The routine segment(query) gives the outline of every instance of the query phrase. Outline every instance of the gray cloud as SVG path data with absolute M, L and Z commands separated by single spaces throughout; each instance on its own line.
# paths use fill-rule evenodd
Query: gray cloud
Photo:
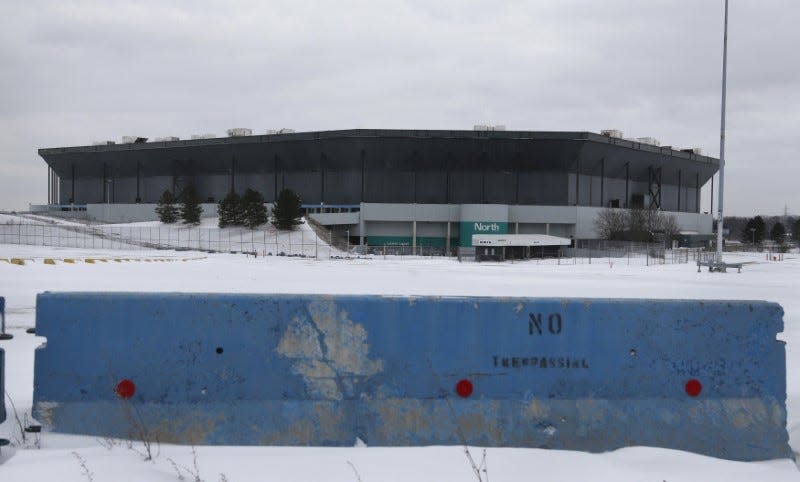
M 652 136 L 677 147 L 699 146 L 712 155 L 718 155 L 722 27 L 722 0 L 593 1 L 589 0 L 482 2 L 383 2 L 349 1 L 309 3 L 293 1 L 257 2 L 232 1 L 44 2 L 7 0 L 0 5 L 0 80 L 0 208 L 17 209 L 46 201 L 46 165 L 36 154 L 36 148 L 83 144 L 128 135 L 161 136 L 224 131 L 227 127 L 322 129 L 362 127 L 469 128 L 476 123 L 504 123 L 511 129 L 574 130 L 622 129 L 628 136 Z M 773 0 L 769 2 L 731 2 L 726 203 L 729 214 L 780 213 L 786 202 L 792 212 L 800 212 L 800 196 L 796 188 L 800 69 L 796 62 L 800 8 L 795 0 Z

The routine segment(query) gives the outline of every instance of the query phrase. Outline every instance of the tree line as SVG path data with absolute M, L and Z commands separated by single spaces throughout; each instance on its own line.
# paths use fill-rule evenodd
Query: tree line
M 195 225 L 199 224 L 202 213 L 202 207 L 199 202 L 195 189 L 190 184 L 181 194 L 177 199 L 170 190 L 165 190 L 162 194 L 155 209 L 156 214 L 161 222 L 167 224 L 172 224 L 181 219 L 185 224 Z
M 218 203 L 218 226 L 222 228 L 233 226 L 244 226 L 254 229 L 270 221 L 274 226 L 281 230 L 290 230 L 302 223 L 301 200 L 291 189 L 282 190 L 273 206 L 271 218 L 268 214 L 265 200 L 262 194 L 252 189 L 248 188 L 241 197 L 234 190 L 230 191 L 227 196 Z M 194 188 L 190 185 L 176 198 L 170 190 L 165 190 L 159 200 L 155 209 L 159 219 L 162 223 L 169 224 L 175 223 L 181 220 L 184 224 L 195 225 L 199 224 L 202 213 L 202 208 Z
M 765 220 L 762 216 L 755 216 L 751 218 L 725 218 L 725 226 L 729 227 L 731 234 L 731 238 L 735 238 L 736 234 L 743 243 L 751 244 L 762 244 L 767 238 L 777 244 L 783 244 L 787 242 L 792 238 L 796 241 L 800 241 L 800 218 L 797 219 L 787 218 L 787 226 L 778 218 L 769 219 Z M 787 231 L 791 228 L 791 232 Z
M 679 233 L 679 226 L 676 218 L 673 214 L 665 213 L 661 211 L 648 209 L 633 209 L 605 208 L 596 215 L 594 226 L 596 232 L 600 238 L 604 239 L 622 241 L 649 242 L 656 241 L 656 236 L 663 236 L 666 240 Z

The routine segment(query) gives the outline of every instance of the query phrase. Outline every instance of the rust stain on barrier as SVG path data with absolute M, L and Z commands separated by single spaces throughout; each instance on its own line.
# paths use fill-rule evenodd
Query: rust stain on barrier
M 770 414 L 767 406 L 765 406 L 762 400 L 751 398 L 743 399 L 729 399 L 723 400 L 723 407 L 725 412 L 735 427 L 741 429 L 767 422 L 772 414 Z
M 538 420 L 546 418 L 549 416 L 549 404 L 544 401 L 537 399 L 533 399 L 528 405 L 526 410 L 523 414 L 530 420 Z
M 254 432 L 260 433 L 259 442 L 263 445 L 285 444 L 287 440 L 292 440 L 294 444 L 306 445 L 313 444 L 319 440 L 336 440 L 344 429 L 346 421 L 340 408 L 331 402 L 320 401 L 318 402 L 309 402 L 313 406 L 306 416 L 293 421 L 288 427 L 282 430 L 275 430 L 271 427 L 257 426 L 253 427 Z
M 443 407 L 434 410 L 433 414 L 423 406 L 422 400 L 414 399 L 388 398 L 373 403 L 372 408 L 377 414 L 380 421 L 376 428 L 376 434 L 379 439 L 389 439 L 396 438 L 404 443 L 409 443 L 409 432 L 430 432 L 432 420 L 448 416 Z
M 203 444 L 207 443 L 209 437 L 216 429 L 216 423 L 213 419 L 209 419 L 205 413 L 201 410 L 196 410 L 191 413 L 184 416 L 179 420 L 162 420 L 149 432 L 153 439 L 165 443 L 188 444 Z
M 503 428 L 498 424 L 495 414 L 500 410 L 500 404 L 495 399 L 487 403 L 474 410 L 470 410 L 456 417 L 454 421 L 454 430 L 459 429 L 466 435 L 473 436 L 477 434 L 489 437 L 490 442 L 495 444 L 503 442 Z M 452 413 L 450 418 L 453 418 Z

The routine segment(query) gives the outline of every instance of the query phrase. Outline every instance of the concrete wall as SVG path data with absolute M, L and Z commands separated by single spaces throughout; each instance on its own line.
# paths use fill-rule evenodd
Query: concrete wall
M 412 221 L 418 220 L 418 236 L 422 236 L 419 227 L 422 222 L 435 223 L 446 227 L 446 222 L 451 221 L 451 237 L 458 237 L 459 222 L 478 221 L 507 223 L 507 233 L 513 233 L 517 229 L 516 224 L 520 225 L 520 234 L 545 234 L 546 224 L 550 225 L 550 234 L 555 236 L 572 237 L 579 239 L 593 239 L 598 238 L 594 226 L 598 213 L 607 208 L 579 206 L 556 206 L 480 204 L 475 205 L 383 204 L 366 203 L 361 205 L 361 213 L 345 213 L 315 214 L 315 218 L 327 225 L 359 224 L 359 217 L 366 223 L 364 235 L 399 236 L 412 237 Z M 666 212 L 675 216 L 681 231 L 695 232 L 699 234 L 712 234 L 712 215 L 689 212 Z
M 411 221 L 415 220 L 422 221 L 457 221 L 459 218 L 459 205 L 451 204 L 403 204 L 391 203 L 387 204 L 367 203 L 362 203 L 360 211 L 363 221 Z
M 358 225 L 361 216 L 359 212 L 347 212 L 345 213 L 316 213 L 310 214 L 310 217 L 322 225 Z
M 5 394 L 4 383 L 5 364 L 4 357 L 4 350 L 0 347 L 0 393 Z M 6 418 L 5 401 L 5 395 L 0 403 L 0 423 L 4 422 Z
M 87 217 L 91 220 L 106 223 L 122 223 L 152 221 L 157 221 L 158 217 L 155 212 L 156 204 L 87 204 L 86 209 Z M 201 206 L 203 210 L 201 216 L 203 218 L 208 218 L 217 216 L 217 203 L 202 203 Z
M 358 437 L 371 446 L 463 444 L 483 446 L 543 447 L 601 452 L 628 446 L 656 446 L 739 460 L 758 460 L 791 456 L 786 429 L 784 343 L 775 339 L 783 327 L 781 307 L 766 302 L 572 299 L 539 299 L 289 295 L 42 293 L 37 298 L 36 332 L 48 340 L 35 353 L 34 414 L 47 430 L 103 437 L 129 437 L 131 405 L 159 442 L 193 444 L 351 445 Z

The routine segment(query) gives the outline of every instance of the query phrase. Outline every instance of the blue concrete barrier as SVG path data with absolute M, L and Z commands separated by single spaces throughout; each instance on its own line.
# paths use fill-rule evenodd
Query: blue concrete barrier
M 4 422 L 6 418 L 5 401 L 4 375 L 4 350 L 0 347 L 0 395 L 2 395 L 2 399 L 0 399 L 0 423 Z
M 6 418 L 5 401 L 4 374 L 4 350 L 0 347 L 0 423 L 4 422 Z M 0 334 L 5 333 L 5 298 L 0 296 Z M 2 445 L 2 441 L 0 441 L 0 445 Z
M 358 436 L 369 445 L 469 444 L 602 451 L 637 445 L 667 447 L 738 460 L 758 460 L 790 456 L 786 428 L 784 343 L 775 339 L 783 327 L 781 306 L 766 302 L 404 297 L 295 295 L 46 293 L 38 295 L 36 331 L 48 341 L 35 352 L 34 414 L 49 430 L 102 436 L 137 437 L 141 428 L 160 442 L 217 444 L 352 445 Z

